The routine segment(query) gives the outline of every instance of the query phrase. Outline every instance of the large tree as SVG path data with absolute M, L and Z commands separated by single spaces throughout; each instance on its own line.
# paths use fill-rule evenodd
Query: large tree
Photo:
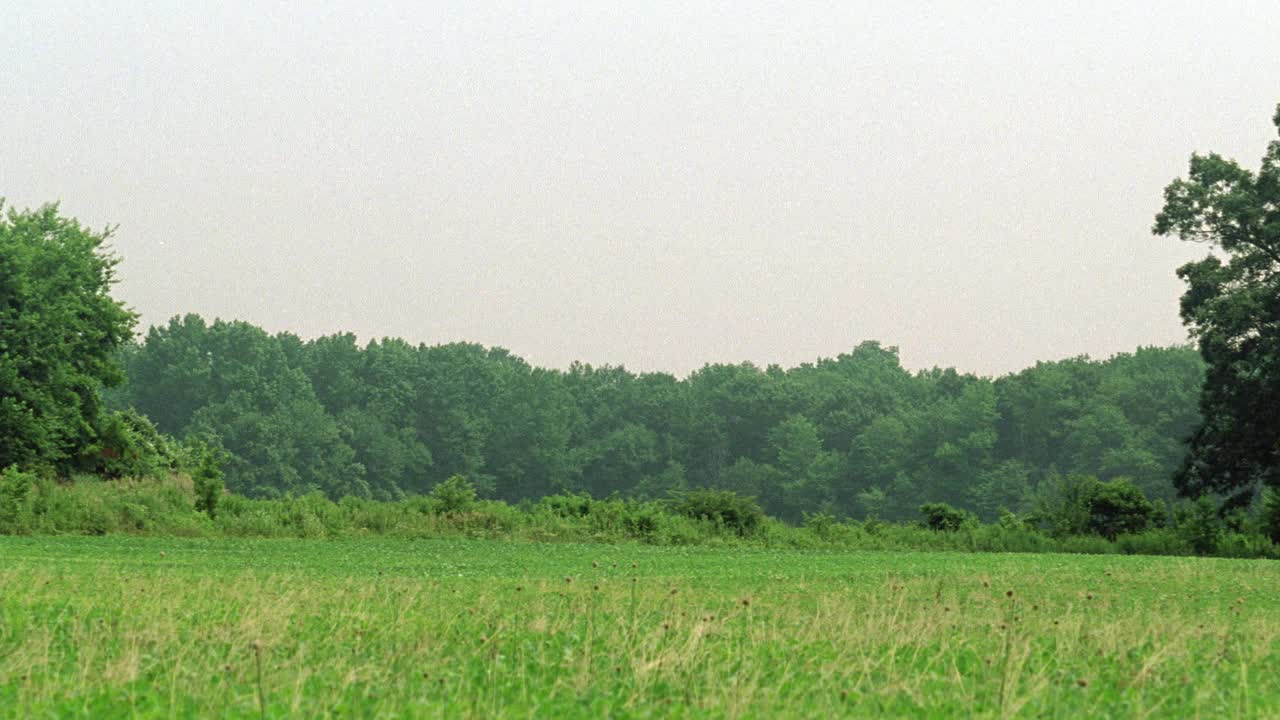
M 0 217 L 0 469 L 13 464 L 52 469 L 61 473 L 92 466 L 104 417 L 99 388 L 119 382 L 123 376 L 115 362 L 116 350 L 130 338 L 136 316 L 110 295 L 117 259 L 105 248 L 109 233 L 89 231 L 74 220 L 60 216 L 56 204 L 21 212 L 11 209 Z
M 1215 252 L 1178 270 L 1188 286 L 1181 302 L 1182 317 L 1197 340 L 1208 370 L 1200 401 L 1203 423 L 1189 438 L 1190 453 L 1174 481 L 1183 494 L 1193 496 L 1213 492 L 1226 496 L 1226 507 L 1248 504 L 1262 485 L 1280 488 L 1280 344 L 1280 140 L 1271 141 L 1256 173 L 1216 154 L 1192 155 L 1188 177 L 1173 181 L 1165 190 L 1165 206 L 1155 219 L 1154 233 L 1209 244 Z M 1273 120 L 1280 131 L 1280 106 Z

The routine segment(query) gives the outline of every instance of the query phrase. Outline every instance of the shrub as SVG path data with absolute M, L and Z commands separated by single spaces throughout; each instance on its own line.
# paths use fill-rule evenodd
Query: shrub
M 762 509 L 754 499 L 728 490 L 700 489 L 678 494 L 670 505 L 672 512 L 690 518 L 709 521 L 720 527 L 730 529 L 740 536 L 749 536 L 755 534 L 763 522 L 765 517 Z
M 565 518 L 582 518 L 589 515 L 594 501 L 588 494 L 563 493 L 543 497 L 536 506 L 543 509 L 558 517 Z
M 1178 533 L 1183 540 L 1195 553 L 1203 555 L 1213 554 L 1217 549 L 1223 530 L 1216 506 L 1211 498 L 1202 496 L 1181 508 L 1175 514 Z
M 98 474 L 109 479 L 129 477 L 161 477 L 174 467 L 177 461 L 169 440 L 157 430 L 150 420 L 133 409 L 120 412 L 114 412 L 104 416 L 98 432 L 97 442 L 85 449 L 91 454 L 88 465 Z
M 1134 534 L 1121 534 L 1116 539 L 1116 544 L 1119 550 L 1125 554 L 1142 555 L 1187 555 L 1191 549 L 1178 533 L 1168 528 L 1157 528 Z
M 14 465 L 0 472 L 0 532 L 13 533 L 25 530 L 22 520 L 27 511 L 29 497 L 35 482 L 34 475 L 22 472 Z
M 663 514 L 660 506 L 653 502 L 631 503 L 623 521 L 625 532 L 632 537 L 648 541 L 653 539 L 661 527 Z
M 834 533 L 835 528 L 838 524 L 836 517 L 830 513 L 820 512 L 803 514 L 803 526 L 817 537 L 824 540 L 830 540 Z
M 477 502 L 477 493 L 475 487 L 464 477 L 460 475 L 454 475 L 433 487 L 430 495 L 434 511 L 440 514 L 464 513 L 473 509 Z
M 1280 557 L 1280 548 L 1269 538 L 1263 535 L 1234 532 L 1226 532 L 1219 536 L 1215 553 L 1222 557 L 1245 558 L 1273 558 Z
M 925 526 L 934 531 L 949 532 L 955 532 L 968 525 L 976 523 L 976 519 L 973 514 L 953 507 L 945 503 L 927 503 L 920 506 L 919 510 L 923 517 Z
M 1002 517 L 1002 522 L 995 524 L 977 524 L 969 526 L 969 534 L 972 539 L 972 546 L 975 551 L 994 552 L 1054 552 L 1057 548 L 1056 542 L 1020 520 L 1014 514 L 1006 512 Z
M 199 463 L 192 475 L 195 497 L 195 509 L 199 512 L 203 512 L 211 518 L 216 517 L 218 507 L 224 488 L 223 474 L 216 458 L 211 450 L 206 447 L 201 450 Z
M 1261 530 L 1272 542 L 1280 543 L 1280 492 L 1271 488 L 1265 488 L 1262 493 L 1261 502 L 1261 515 L 1260 520 Z

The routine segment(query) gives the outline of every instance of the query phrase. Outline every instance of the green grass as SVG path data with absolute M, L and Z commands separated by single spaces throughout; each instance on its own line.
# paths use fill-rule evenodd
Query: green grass
M 476 540 L 212 540 L 115 537 L 0 538 L 0 717 L 529 717 L 803 717 L 888 715 L 938 717 L 1274 717 L 1280 715 L 1280 568 L 1271 561 L 1071 555 L 777 551 L 749 549 L 506 543 Z

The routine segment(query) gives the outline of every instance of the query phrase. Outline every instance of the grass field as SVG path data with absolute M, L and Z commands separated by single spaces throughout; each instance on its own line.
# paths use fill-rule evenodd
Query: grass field
M 466 541 L 319 541 L 0 537 L 0 715 L 11 717 L 462 717 L 739 717 L 904 715 L 930 717 L 1280 717 L 1280 566 L 1272 562 L 1114 556 L 788 552 Z

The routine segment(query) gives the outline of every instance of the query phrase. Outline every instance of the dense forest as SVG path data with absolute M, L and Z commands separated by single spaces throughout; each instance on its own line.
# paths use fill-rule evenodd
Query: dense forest
M 1101 361 L 1079 358 L 1047 363 L 994 380 L 945 369 L 911 372 L 901 366 L 895 349 L 867 341 L 846 354 L 789 369 L 738 364 L 710 364 L 683 379 L 661 373 L 633 373 L 621 367 L 575 365 L 564 371 L 536 368 L 506 350 L 462 343 L 427 347 L 391 338 L 362 345 L 349 333 L 305 341 L 292 334 L 271 335 L 254 325 L 187 316 L 151 330 L 122 353 L 127 382 L 107 394 L 111 407 L 136 409 L 168 435 L 201 438 L 221 449 L 228 486 L 245 496 L 272 497 L 318 489 L 335 498 L 345 495 L 390 499 L 426 492 L 453 475 L 466 476 L 487 496 L 514 502 L 566 491 L 605 497 L 663 498 L 686 488 L 722 488 L 757 497 L 768 513 L 791 521 L 820 510 L 837 516 L 915 519 L 924 502 L 947 502 L 993 520 L 1001 509 L 1026 512 L 1061 474 L 1130 479 L 1152 499 L 1174 499 L 1171 479 L 1185 452 L 1183 441 L 1198 425 L 1197 401 L 1204 374 L 1202 362 L 1190 348 L 1147 348 Z

